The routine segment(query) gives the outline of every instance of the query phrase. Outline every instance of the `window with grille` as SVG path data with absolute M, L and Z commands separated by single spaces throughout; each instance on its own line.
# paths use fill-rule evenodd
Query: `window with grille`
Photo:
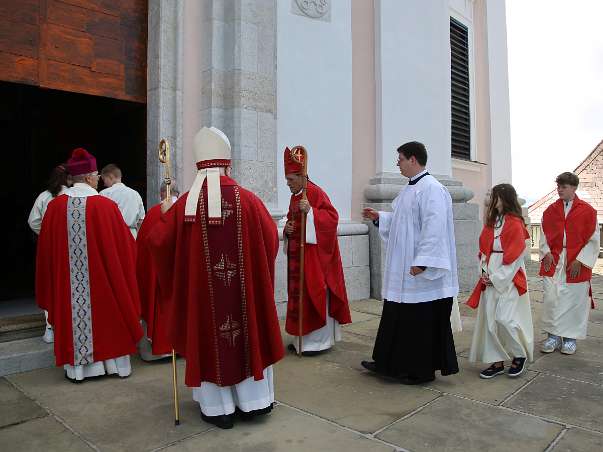
M 451 117 L 452 121 L 451 128 L 451 151 L 452 157 L 468 160 L 471 160 L 471 133 L 470 100 L 469 55 L 469 37 L 468 28 L 457 20 L 451 17 L 450 24 L 451 68 Z

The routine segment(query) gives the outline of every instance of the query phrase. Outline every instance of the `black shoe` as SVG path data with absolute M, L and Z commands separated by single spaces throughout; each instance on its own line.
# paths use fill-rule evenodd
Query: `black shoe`
M 430 382 L 435 380 L 435 375 L 431 375 L 433 376 L 423 377 L 413 377 L 411 376 L 403 377 L 399 379 L 400 383 L 407 385 L 414 385 L 426 383 Z
M 234 424 L 234 414 L 227 415 L 209 416 L 204 415 L 201 411 L 201 416 L 202 420 L 206 422 L 214 425 L 222 429 L 229 429 L 233 428 Z
M 291 342 L 289 345 L 288 343 L 287 350 L 292 353 L 297 354 L 297 351 L 295 347 Z
M 504 365 L 500 366 L 496 366 L 493 364 L 486 369 L 480 372 L 480 378 L 485 379 L 489 379 L 493 378 L 498 375 L 503 374 L 505 371 Z
M 272 402 L 270 405 L 264 408 L 250 411 L 246 412 L 242 410 L 237 407 L 236 408 L 235 414 L 239 416 L 242 420 L 247 421 L 252 421 L 255 417 L 268 414 L 272 411 L 273 407 Z
M 526 358 L 519 358 L 515 357 L 512 362 L 512 365 L 509 369 L 508 374 L 509 377 L 514 378 L 519 376 L 524 372 L 525 368 L 525 364 Z M 512 366 L 514 365 L 515 367 Z
M 374 373 L 378 373 L 376 363 L 373 361 L 361 361 L 361 365 L 367 370 Z

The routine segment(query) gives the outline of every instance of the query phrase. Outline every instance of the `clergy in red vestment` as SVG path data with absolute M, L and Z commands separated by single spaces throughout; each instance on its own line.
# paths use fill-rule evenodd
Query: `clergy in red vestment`
M 36 278 L 36 298 L 39 306 L 48 311 L 48 321 L 53 326 L 55 337 L 54 346 L 56 365 L 64 367 L 68 379 L 77 383 L 85 378 L 108 374 L 116 374 L 126 378 L 131 372 L 129 354 L 136 352 L 136 345 L 142 335 L 139 319 L 140 307 L 135 271 L 135 242 L 116 204 L 109 199 L 98 195 L 96 189 L 99 177 L 95 158 L 84 149 L 77 148 L 67 163 L 68 172 L 72 175 L 74 184 L 66 193 L 58 196 L 50 202 L 43 220 L 38 244 Z
M 299 336 L 300 243 L 301 225 L 301 211 L 306 212 L 306 240 L 304 256 L 304 291 L 302 329 L 302 353 L 307 356 L 319 353 L 332 347 L 336 341 L 341 340 L 340 324 L 351 323 L 351 319 L 337 237 L 338 213 L 323 190 L 302 175 L 302 165 L 287 147 L 284 153 L 284 166 L 287 183 L 292 193 L 285 228 L 285 249 L 287 254 L 288 276 L 288 299 L 286 325 L 286 331 L 293 336 Z M 288 348 L 297 353 L 297 339 Z M 302 200 L 302 191 L 305 181 L 307 200 Z
M 230 177 L 231 151 L 228 138 L 219 129 L 203 127 L 194 138 L 194 147 L 198 171 L 191 189 L 173 204 L 168 200 L 162 204 L 163 215 L 151 233 L 148 240 L 157 270 L 168 322 L 168 335 L 176 352 L 186 359 L 185 385 L 193 388 L 193 399 L 199 403 L 202 419 L 221 428 L 231 428 L 234 423 L 234 411 L 247 418 L 270 412 L 274 401 L 273 374 L 272 367 L 284 354 L 274 298 L 274 265 L 278 249 L 278 238 L 276 225 L 261 200 Z
M 158 277 L 148 245 L 148 236 L 161 218 L 161 205 L 157 204 L 148 211 L 138 231 L 136 240 L 137 248 L 137 256 L 136 271 L 141 303 L 141 312 L 142 324 L 145 334 L 138 346 L 141 358 L 145 361 L 152 361 L 170 356 L 172 347 L 167 335 L 166 317 L 161 310 L 161 304 L 159 300 L 161 295 L 158 282 Z M 178 199 L 179 192 L 172 181 L 171 188 L 171 194 L 173 203 Z M 166 199 L 166 186 L 163 182 L 160 191 L 161 200 Z

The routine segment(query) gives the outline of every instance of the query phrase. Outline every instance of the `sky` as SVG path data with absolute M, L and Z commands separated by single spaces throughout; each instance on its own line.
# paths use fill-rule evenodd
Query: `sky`
M 532 203 L 553 189 L 555 176 L 562 172 L 574 170 L 603 138 L 603 7 L 603 0 L 507 0 L 507 34 L 508 41 L 513 183 L 521 197 Z

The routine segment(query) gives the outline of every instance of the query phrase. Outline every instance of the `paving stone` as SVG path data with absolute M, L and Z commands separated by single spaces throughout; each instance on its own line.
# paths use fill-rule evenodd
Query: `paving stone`
M 383 302 L 378 300 L 372 299 L 361 300 L 353 301 L 349 303 L 350 309 L 356 311 L 380 316 L 382 312 L 383 306 Z
M 47 415 L 46 411 L 33 401 L 27 397 L 20 391 L 8 383 L 4 378 L 0 378 L 0 427 L 23 422 L 30 419 L 42 417 Z
M 490 364 L 474 363 L 470 363 L 468 358 L 458 357 L 459 369 L 459 373 L 449 376 L 438 378 L 428 386 L 443 392 L 460 395 L 472 399 L 498 405 L 529 381 L 536 377 L 537 373 L 529 371 L 520 377 L 516 378 L 510 378 L 506 375 L 501 375 L 489 380 L 479 378 L 479 372 Z
M 350 325 L 345 326 L 344 329 L 349 332 L 360 335 L 372 338 L 375 338 L 378 330 L 380 319 L 378 316 L 369 320 L 354 323 Z
M 90 452 L 91 450 L 89 446 L 52 417 L 48 416 L 43 418 L 33 420 L 1 429 L 0 430 L 0 445 L 3 450 L 14 452 L 49 451 L 66 452 Z
M 369 314 L 362 312 L 354 310 L 350 310 L 352 320 L 352 324 L 362 322 L 368 320 L 375 319 L 376 317 L 375 315 Z M 345 328 L 352 325 L 350 324 L 342 326 Z
M 599 434 L 579 429 L 573 428 L 565 432 L 565 433 L 557 444 L 553 447 L 552 451 L 557 452 L 592 452 L 598 450 L 603 450 L 603 434 Z
M 351 333 L 344 330 L 342 333 L 342 341 L 337 342 L 336 346 L 320 357 L 326 361 L 336 363 L 349 368 L 357 370 L 364 370 L 360 364 L 361 360 L 371 360 L 374 342 L 372 338 Z
M 439 450 L 468 452 L 473 451 L 543 451 L 563 428 L 559 425 L 546 422 L 534 417 L 512 412 L 503 408 L 490 406 L 450 396 L 443 396 L 414 415 L 387 428 L 376 436 L 384 440 L 414 452 Z
M 544 355 L 539 352 L 543 356 L 530 367 L 531 370 L 543 372 L 553 375 L 587 382 L 600 385 L 603 385 L 603 349 L 599 349 L 599 356 L 595 356 L 591 347 L 590 341 L 579 342 L 578 351 L 573 356 L 564 355 L 558 352 Z M 591 349 L 591 354 L 587 352 L 587 348 Z
M 507 402 L 506 406 L 525 412 L 548 418 L 559 422 L 572 424 L 603 432 L 603 390 L 601 386 L 564 379 L 546 375 L 540 375 L 528 386 Z
M 126 379 L 110 376 L 85 381 L 80 384 L 74 384 L 65 380 L 63 370 L 58 368 L 43 369 L 8 377 L 68 424 L 101 449 L 111 451 L 131 451 L 152 449 L 209 429 L 210 425 L 200 421 L 198 404 L 192 401 L 191 390 L 183 387 L 184 362 L 179 360 L 181 426 L 174 427 L 171 374 L 171 362 L 144 363 L 132 358 L 133 374 Z
M 365 371 L 352 371 L 348 368 L 322 360 L 302 359 L 290 356 L 277 364 L 275 380 L 277 400 L 328 419 L 361 432 L 373 432 L 439 396 L 437 392 L 414 386 L 406 386 L 379 378 Z
M 368 439 L 349 431 L 327 423 L 321 420 L 284 406 L 277 406 L 271 415 L 264 418 L 244 423 L 237 423 L 232 430 L 222 431 L 216 429 L 179 443 L 165 450 L 172 452 L 191 452 L 195 451 L 236 452 L 244 451 L 249 452 L 282 451 L 292 452 L 321 451 L 327 450 L 332 451 L 359 452 L 369 451 L 385 452 L 393 449 L 377 441 Z

